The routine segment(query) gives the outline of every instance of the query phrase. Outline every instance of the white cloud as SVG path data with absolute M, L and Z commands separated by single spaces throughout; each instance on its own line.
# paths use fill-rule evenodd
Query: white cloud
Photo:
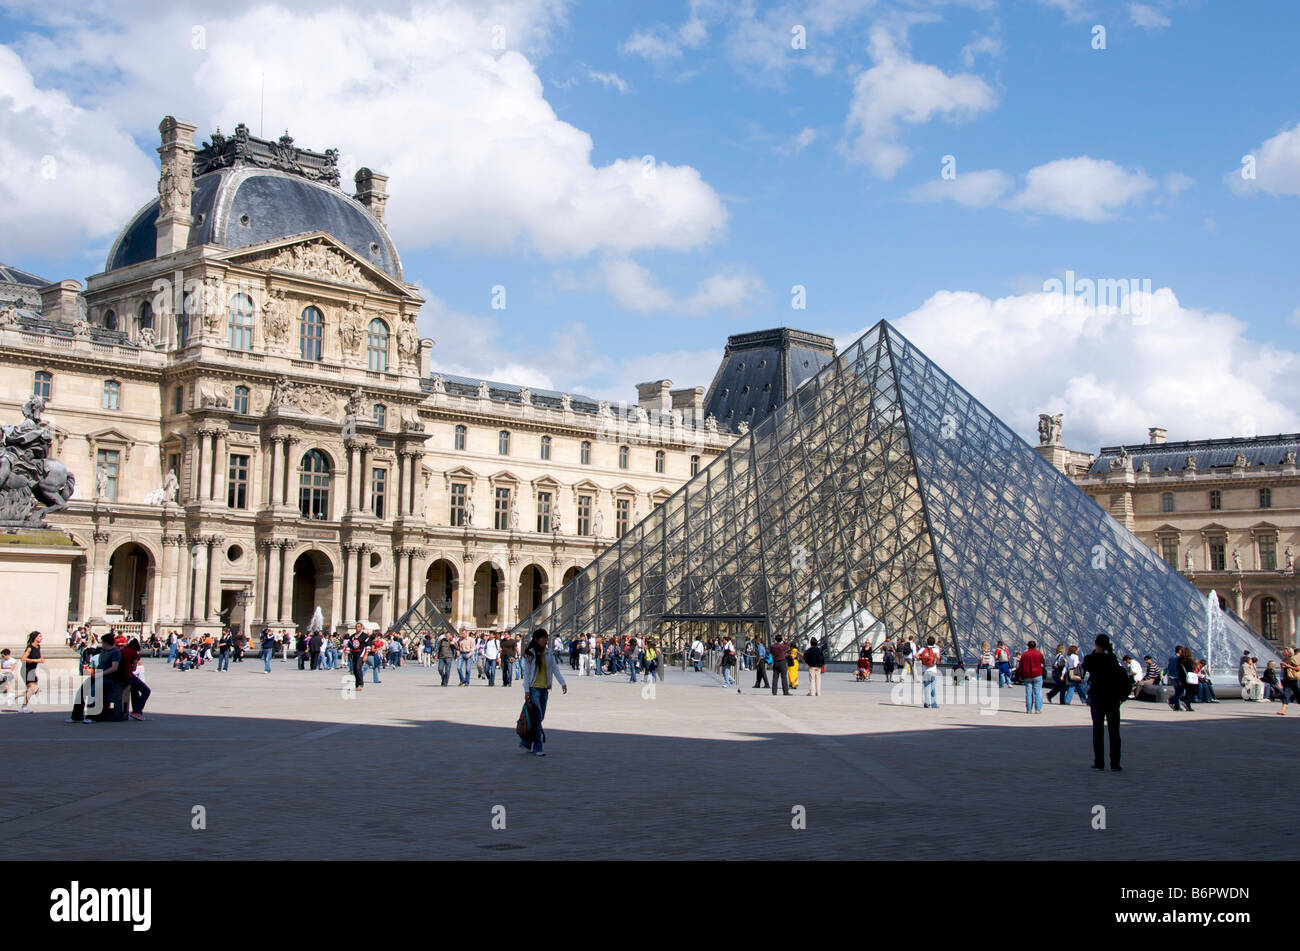
M 1038 0 L 1039 4 L 1060 10 L 1069 22 L 1078 22 L 1091 14 L 1091 8 L 1082 0 Z
M 1195 179 L 1181 172 L 1175 172 L 1165 176 L 1162 182 L 1162 186 L 1168 194 L 1175 197 L 1191 186 L 1195 184 Z
M 1070 306 L 1061 294 L 1031 293 L 994 300 L 972 292 L 942 290 L 896 322 L 896 327 L 957 381 L 1031 442 L 1035 441 L 1036 419 L 1039 412 L 1064 412 L 1066 445 L 1093 452 L 1099 445 L 1144 441 L 1147 426 L 1167 427 L 1171 440 L 1239 435 L 1253 424 L 1258 432 L 1293 432 L 1300 428 L 1300 413 L 1284 399 L 1300 369 L 1300 355 L 1248 339 L 1245 324 L 1229 315 L 1184 307 L 1168 287 L 1144 297 L 1140 321 L 1107 306 Z
M 1002 51 L 1001 41 L 991 35 L 982 35 L 972 42 L 963 47 L 961 51 L 961 57 L 964 65 L 968 68 L 973 67 L 977 54 L 986 54 L 992 56 L 998 56 Z
M 1272 195 L 1300 195 L 1300 122 L 1265 141 L 1248 155 L 1254 162 L 1254 178 L 1243 178 L 1244 164 L 1226 175 L 1225 180 L 1236 193 L 1246 195 L 1262 192 Z
M 153 193 L 157 173 L 152 161 L 103 111 L 80 108 L 60 92 L 38 88 L 18 55 L 8 47 L 0 45 L 0 205 L 4 210 L 4 227 L 0 229 L 0 260 L 18 264 L 31 257 L 73 255 L 91 241 L 112 237 Z
M 227 131 L 242 120 L 257 128 L 261 72 L 266 76 L 266 130 L 270 136 L 288 126 L 300 146 L 340 148 L 344 166 L 368 166 L 390 174 L 388 218 L 395 240 L 408 251 L 441 244 L 501 250 L 524 246 L 550 257 L 581 256 L 594 250 L 691 249 L 716 239 L 725 228 L 727 213 L 717 194 L 692 167 L 659 161 L 650 175 L 636 156 L 594 165 L 591 136 L 558 118 L 548 102 L 528 51 L 542 48 L 564 8 L 546 0 L 519 0 L 491 5 L 445 2 L 374 11 L 229 5 L 203 17 L 204 49 L 193 49 L 191 15 L 162 9 L 150 17 L 123 19 L 60 16 L 49 41 L 31 40 L 25 50 L 38 76 L 43 71 L 125 121 L 142 141 L 153 142 L 157 120 L 167 113 L 198 124 L 203 135 L 218 124 Z M 152 172 L 140 177 L 142 187 L 153 188 Z M 499 34 L 506 42 L 504 52 L 491 46 Z
M 1128 8 L 1132 22 L 1139 27 L 1150 30 L 1156 30 L 1168 27 L 1172 24 L 1171 19 L 1154 6 L 1142 3 L 1130 3 Z
M 1126 169 L 1111 161 L 1081 156 L 1053 161 L 1028 170 L 1025 189 L 1007 203 L 1007 207 L 1033 213 L 1053 215 L 1070 219 L 1095 222 L 1112 218 L 1132 202 L 1141 200 L 1156 184 L 1140 169 Z
M 912 199 L 918 201 L 937 201 L 950 200 L 969 207 L 984 207 L 996 204 L 1014 184 L 1014 178 L 997 169 L 960 173 L 953 179 L 936 179 L 913 188 L 909 194 Z
M 818 131 L 810 127 L 806 127 L 777 148 L 777 152 L 784 155 L 798 155 L 811 144 L 818 136 Z
M 588 76 L 592 80 L 600 83 L 607 88 L 615 88 L 621 94 L 626 93 L 629 89 L 627 82 L 613 72 L 601 72 L 589 69 Z
M 643 313 L 658 313 L 703 316 L 723 311 L 738 312 L 753 304 L 766 290 L 760 279 L 734 269 L 721 271 L 699 282 L 695 291 L 691 294 L 679 297 L 663 287 L 648 269 L 626 257 L 610 256 L 582 282 L 566 276 L 559 279 L 560 286 L 579 284 L 603 286 L 621 307 Z
M 933 65 L 916 62 L 899 49 L 893 37 L 881 26 L 871 32 L 871 49 L 875 65 L 857 76 L 846 124 L 846 151 L 852 160 L 867 163 L 879 178 L 891 178 L 908 159 L 909 151 L 900 141 L 901 123 L 920 124 L 937 117 L 953 121 L 971 117 L 996 105 L 995 93 L 981 78 L 969 73 L 949 75 Z
M 685 23 L 675 29 L 662 23 L 634 31 L 620 47 L 621 52 L 640 57 L 661 66 L 669 62 L 682 59 L 685 51 L 699 48 L 708 40 L 709 28 L 703 8 L 712 5 L 698 0 L 693 0 L 690 13 Z

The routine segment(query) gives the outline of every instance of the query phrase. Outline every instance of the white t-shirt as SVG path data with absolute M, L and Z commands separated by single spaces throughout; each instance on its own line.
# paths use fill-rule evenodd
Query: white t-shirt
M 16 666 L 17 662 L 11 655 L 11 657 L 0 660 L 0 669 L 7 672 L 12 671 Z
M 1143 669 L 1140 663 L 1135 659 L 1130 659 L 1128 668 L 1134 679 L 1139 681 L 1143 679 Z
M 484 648 L 484 654 L 486 659 L 491 660 L 496 660 L 499 656 L 499 643 L 494 639 L 489 639 Z

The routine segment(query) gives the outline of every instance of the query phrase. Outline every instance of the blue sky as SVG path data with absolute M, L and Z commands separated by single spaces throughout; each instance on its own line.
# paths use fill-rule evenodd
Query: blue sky
M 830 334 L 843 342 L 886 317 L 1027 437 L 1038 411 L 1064 412 L 1069 445 L 1142 441 L 1148 426 L 1165 426 L 1173 439 L 1300 430 L 1293 398 L 1300 302 L 1293 260 L 1300 173 L 1300 62 L 1291 48 L 1300 31 L 1300 5 L 1283 2 L 900 2 L 845 0 L 781 4 L 703 0 L 693 3 L 381 3 L 374 18 L 342 8 L 240 2 L 224 7 L 76 5 L 0 3 L 0 195 L 11 219 L 0 238 L 0 259 L 55 279 L 97 272 L 118 227 L 154 191 L 157 121 L 170 112 L 208 131 L 256 121 L 262 73 L 267 73 L 266 133 L 289 130 L 304 147 L 340 146 L 348 163 L 391 172 L 390 223 L 407 271 L 431 299 L 421 320 L 440 368 L 631 400 L 634 382 L 668 376 L 680 385 L 709 383 L 727 334 L 785 324 Z M 1083 278 L 1149 281 L 1138 315 L 1044 294 L 1044 283 L 1069 271 Z M 806 287 L 806 310 L 791 309 L 792 286 Z M 491 308 L 493 287 L 506 288 L 506 309 Z M 1244 155 L 1256 157 L 1255 178 L 1240 176 Z M 40 175 L 47 155 L 58 162 L 54 181 Z

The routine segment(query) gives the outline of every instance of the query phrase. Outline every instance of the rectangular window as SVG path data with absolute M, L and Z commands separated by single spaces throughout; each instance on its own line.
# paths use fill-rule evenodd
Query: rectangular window
M 106 486 L 104 492 L 104 498 L 109 501 L 116 501 L 118 496 L 119 458 L 119 451 L 99 449 L 96 455 L 96 470 L 97 476 L 101 466 L 106 476 Z
M 376 518 L 381 519 L 385 517 L 386 486 L 387 472 L 386 468 L 375 468 L 372 472 L 372 511 Z
M 626 499 L 616 499 L 616 536 L 621 537 L 630 529 L 630 500 Z
M 537 492 L 537 532 L 542 533 L 550 533 L 552 526 L 552 494 L 548 492 Z
M 580 495 L 577 499 L 577 534 L 583 536 L 591 536 L 592 496 L 586 495 Z
M 1271 508 L 1271 488 L 1261 488 L 1259 491 L 1259 508 Z
M 230 454 L 229 459 L 229 471 L 227 499 L 228 507 L 234 509 L 247 509 L 249 469 L 249 455 Z
M 1260 570 L 1275 571 L 1277 567 L 1277 545 L 1276 538 L 1270 537 L 1260 537 L 1258 544 L 1259 548 Z
M 1162 511 L 1166 513 L 1170 513 L 1174 512 L 1174 497 L 1172 493 L 1163 493 L 1162 498 Z
M 499 530 L 507 530 L 509 526 L 509 517 L 511 498 L 511 489 L 503 487 L 497 487 L 494 492 L 494 529 Z
M 118 410 L 120 407 L 120 384 L 116 381 L 105 381 L 103 388 L 102 408 L 106 410 Z
M 1163 559 L 1167 564 L 1176 569 L 1178 566 L 1177 562 L 1178 552 L 1178 542 L 1177 538 L 1167 537 L 1161 539 L 1161 555 Z
M 1221 492 L 1218 490 L 1212 490 L 1209 494 L 1209 506 L 1211 510 L 1221 510 L 1222 506 L 1222 501 Z
M 453 483 L 451 487 L 450 510 L 450 527 L 464 527 L 466 523 L 467 508 L 466 507 L 468 485 L 461 483 Z
M 1210 560 L 1210 569 L 1214 571 L 1221 571 L 1225 570 L 1225 540 L 1213 540 L 1209 542 Z

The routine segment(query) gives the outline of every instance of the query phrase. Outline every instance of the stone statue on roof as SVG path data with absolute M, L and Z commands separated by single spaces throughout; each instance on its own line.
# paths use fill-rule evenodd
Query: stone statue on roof
M 532 405 L 532 393 L 530 388 L 526 386 L 520 387 L 520 399 L 521 405 L 526 407 Z
M 477 390 L 477 399 L 490 399 L 490 390 L 487 381 L 480 381 Z

